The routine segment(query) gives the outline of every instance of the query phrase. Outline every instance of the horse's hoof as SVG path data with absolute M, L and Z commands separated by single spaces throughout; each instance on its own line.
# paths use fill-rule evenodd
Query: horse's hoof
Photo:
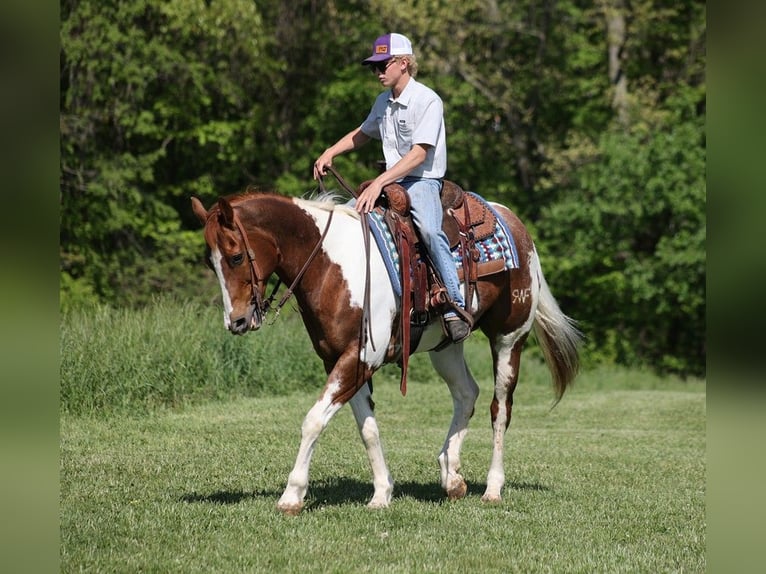
M 389 503 L 385 501 L 377 501 L 373 499 L 367 504 L 367 508 L 376 510 L 380 509 L 384 509 L 389 507 Z
M 293 504 L 278 504 L 277 507 L 278 510 L 285 515 L 290 516 L 296 516 L 300 514 L 303 508 L 303 503 L 297 503 Z
M 465 497 L 467 493 L 467 485 L 464 480 L 461 480 L 455 484 L 451 487 L 447 489 L 447 495 L 449 500 L 453 501 L 461 499 Z
M 498 504 L 502 502 L 502 499 L 500 495 L 492 495 L 484 494 L 481 499 L 482 502 L 490 504 Z

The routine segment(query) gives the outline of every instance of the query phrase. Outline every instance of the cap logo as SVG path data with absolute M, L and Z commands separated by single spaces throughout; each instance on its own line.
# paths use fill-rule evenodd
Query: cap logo
M 388 53 L 388 46 L 386 45 L 377 45 L 375 49 L 375 53 L 378 54 L 384 54 Z

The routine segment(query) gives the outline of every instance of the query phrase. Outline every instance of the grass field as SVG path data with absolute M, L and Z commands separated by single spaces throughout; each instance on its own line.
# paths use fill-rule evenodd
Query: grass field
M 469 485 L 468 497 L 448 503 L 439 488 L 436 458 L 451 417 L 451 401 L 445 386 L 417 377 L 424 363 L 414 362 L 407 398 L 400 397 L 394 376 L 382 377 L 375 385 L 376 410 L 389 466 L 396 483 L 391 508 L 377 512 L 365 508 L 372 491 L 366 457 L 349 408 L 344 408 L 322 436 L 314 458 L 306 510 L 299 517 L 285 517 L 274 509 L 296 455 L 302 418 L 315 399 L 318 390 L 203 402 L 138 414 L 78 416 L 62 411 L 60 469 L 61 571 L 66 572 L 462 572 L 705 572 L 706 383 L 657 378 L 639 371 L 607 368 L 586 370 L 556 408 L 550 409 L 552 394 L 546 369 L 533 359 L 523 362 L 512 425 L 507 435 L 506 484 L 501 505 L 485 505 L 481 501 L 490 455 L 488 366 L 473 367 L 482 390 L 463 453 L 463 472 Z

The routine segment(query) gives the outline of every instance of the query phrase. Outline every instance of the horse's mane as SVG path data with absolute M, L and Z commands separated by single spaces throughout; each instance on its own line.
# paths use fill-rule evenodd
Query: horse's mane
M 232 205 L 236 205 L 258 197 L 267 196 L 280 197 L 287 200 L 291 200 L 306 207 L 312 207 L 319 210 L 328 211 L 336 210 L 347 214 L 358 219 L 359 215 L 354 208 L 348 205 L 346 196 L 337 191 L 312 191 L 308 192 L 301 197 L 294 197 L 283 195 L 274 190 L 266 190 L 250 185 L 244 191 L 227 196 L 227 198 Z M 217 210 L 218 206 L 215 204 L 211 210 Z
M 315 208 L 327 211 L 331 211 L 336 210 L 353 216 L 358 218 L 359 216 L 355 209 L 347 204 L 347 198 L 343 195 L 336 191 L 325 191 L 319 192 L 313 191 L 308 193 L 301 198 L 296 198 L 296 202 L 301 204 L 313 206 Z
M 265 190 L 249 184 L 243 191 L 227 196 L 228 200 L 233 203 L 240 203 L 259 196 L 280 196 L 280 194 L 273 190 Z

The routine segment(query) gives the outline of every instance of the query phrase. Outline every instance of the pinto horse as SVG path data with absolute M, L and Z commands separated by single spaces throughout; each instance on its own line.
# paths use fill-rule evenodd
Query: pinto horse
M 384 457 L 368 382 L 381 365 L 399 360 L 402 348 L 397 343 L 401 299 L 393 291 L 380 251 L 372 248 L 367 259 L 363 227 L 356 211 L 324 195 L 312 200 L 286 197 L 275 193 L 250 192 L 220 198 L 208 212 L 197 198 L 192 198 L 193 211 L 203 225 L 210 267 L 215 271 L 222 291 L 225 327 L 239 335 L 261 328 L 268 303 L 264 303 L 267 280 L 274 274 L 291 289 L 315 350 L 323 362 L 328 377 L 322 393 L 304 418 L 298 456 L 276 507 L 285 514 L 297 514 L 302 510 L 309 483 L 309 465 L 319 436 L 344 403 L 350 404 L 371 465 L 374 493 L 367 506 L 377 508 L 390 506 L 394 484 Z M 578 372 L 580 334 L 573 321 L 561 311 L 545 280 L 534 244 L 522 222 L 505 206 L 491 204 L 513 234 L 521 266 L 480 278 L 468 310 L 490 343 L 494 366 L 494 394 L 490 408 L 493 436 L 491 461 L 482 501 L 499 502 L 505 481 L 503 459 L 504 436 L 510 422 L 522 348 L 533 327 L 551 373 L 558 402 Z M 429 351 L 432 365 L 447 384 L 453 399 L 453 417 L 438 458 L 442 486 L 451 500 L 464 497 L 468 489 L 460 471 L 460 452 L 480 389 L 464 360 L 463 343 L 444 345 L 445 335 L 439 320 L 427 327 L 415 352 Z M 365 300 L 369 302 L 368 337 L 361 336 Z

